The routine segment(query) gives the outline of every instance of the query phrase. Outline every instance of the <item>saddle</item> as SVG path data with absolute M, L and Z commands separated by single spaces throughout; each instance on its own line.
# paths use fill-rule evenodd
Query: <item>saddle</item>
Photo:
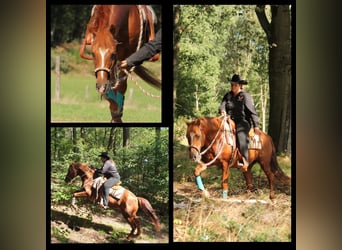
M 251 133 L 249 133 L 248 140 L 249 138 L 248 149 L 261 149 L 262 147 L 261 143 L 260 136 L 254 133 L 254 130 L 252 127 L 251 130 L 253 130 L 253 132 Z
M 142 12 L 143 18 L 146 22 L 148 29 L 147 28 L 148 37 L 148 41 L 154 40 L 155 38 L 155 32 L 154 28 L 155 18 L 154 13 L 152 10 L 150 6 L 146 5 L 139 5 L 141 6 L 141 10 Z
M 226 138 L 228 145 L 232 145 L 234 148 L 235 150 L 236 142 L 236 133 L 234 120 L 233 122 L 230 117 L 227 117 L 224 127 Z M 261 149 L 261 143 L 260 136 L 254 133 L 254 128 L 251 128 L 248 134 L 248 149 Z
M 113 198 L 120 200 L 125 188 L 121 186 L 121 181 L 119 181 L 119 182 L 110 188 L 109 193 Z M 99 196 L 99 191 L 101 187 L 106 180 L 106 177 L 102 176 L 103 177 L 99 177 L 93 180 L 93 185 L 91 186 L 95 189 L 96 193 L 95 200 L 98 200 Z
M 148 28 L 146 32 L 147 32 L 148 36 L 148 41 L 151 41 L 155 39 L 155 31 L 154 27 L 155 21 L 155 17 L 154 13 L 152 9 L 149 5 L 140 5 L 140 11 L 142 11 L 143 18 L 146 22 Z M 159 58 L 159 53 L 157 53 L 148 60 L 148 61 L 153 62 L 158 60 Z

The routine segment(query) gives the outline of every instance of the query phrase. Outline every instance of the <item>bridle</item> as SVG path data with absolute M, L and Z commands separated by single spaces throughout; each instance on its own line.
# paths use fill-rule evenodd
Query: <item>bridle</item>
M 225 119 L 222 119 L 222 121 L 217 131 L 215 136 L 208 147 L 202 151 L 201 150 L 199 147 L 193 145 L 193 138 L 195 134 L 192 132 L 190 133 L 191 143 L 189 147 L 191 150 L 191 148 L 195 149 L 198 153 L 197 158 L 196 156 L 195 162 L 198 162 L 208 166 L 215 162 L 217 158 L 221 155 L 224 145 L 224 144 L 226 141 L 225 132 L 223 132 L 221 133 L 219 149 L 215 152 L 216 156 L 215 155 L 214 159 L 207 163 L 202 162 L 201 160 L 201 156 L 205 154 L 214 144 L 218 139 L 220 130 L 224 125 Z
M 68 174 L 66 177 L 68 180 L 68 182 L 72 183 L 75 179 L 77 176 L 80 176 L 81 181 L 82 179 L 83 185 L 84 187 L 87 183 L 88 186 L 87 182 L 85 182 L 83 181 L 83 177 L 87 176 L 87 172 L 90 170 L 85 171 L 82 175 L 77 174 L 77 175 L 75 175 L 72 179 Z M 93 181 L 91 180 L 90 180 L 88 181 Z

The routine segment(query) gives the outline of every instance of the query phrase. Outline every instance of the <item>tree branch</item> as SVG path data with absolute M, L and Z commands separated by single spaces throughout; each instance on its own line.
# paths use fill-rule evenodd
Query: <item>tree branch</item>
M 257 5 L 255 9 L 256 14 L 261 25 L 261 26 L 265 32 L 267 37 L 268 42 L 271 46 L 272 43 L 272 39 L 271 34 L 270 24 L 266 16 L 265 11 L 265 5 Z

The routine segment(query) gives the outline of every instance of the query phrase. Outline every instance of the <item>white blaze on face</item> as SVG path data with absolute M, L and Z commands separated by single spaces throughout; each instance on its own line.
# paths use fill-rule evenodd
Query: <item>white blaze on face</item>
M 100 55 L 101 63 L 99 67 L 100 68 L 105 68 L 105 56 L 109 49 L 107 48 L 105 49 L 101 48 L 99 49 Z M 100 71 L 99 73 L 103 74 L 107 74 L 107 72 L 105 71 Z M 106 75 L 102 75 L 103 78 L 107 76 Z
M 99 53 L 100 51 L 101 59 L 101 66 L 99 67 L 104 68 L 105 67 L 104 62 L 104 60 L 105 56 L 109 49 L 108 48 L 104 49 L 100 48 Z

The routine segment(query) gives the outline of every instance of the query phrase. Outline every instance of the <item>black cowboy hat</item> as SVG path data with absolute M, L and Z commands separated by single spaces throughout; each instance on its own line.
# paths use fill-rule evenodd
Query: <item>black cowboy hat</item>
M 231 80 L 228 78 L 227 79 L 229 83 L 237 83 L 245 85 L 249 84 L 248 83 L 246 80 L 242 80 L 240 77 L 240 75 L 234 74 Z
M 101 154 L 97 156 L 101 157 L 104 157 L 110 159 L 111 158 L 107 152 L 101 152 Z

